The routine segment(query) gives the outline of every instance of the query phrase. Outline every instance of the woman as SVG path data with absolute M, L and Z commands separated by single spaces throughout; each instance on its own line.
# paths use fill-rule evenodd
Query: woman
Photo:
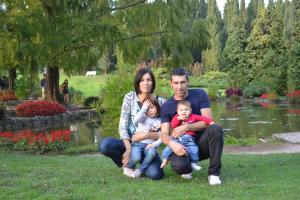
M 61 87 L 62 87 L 62 91 L 64 99 L 64 101 L 65 103 L 69 103 L 69 94 L 68 81 L 69 80 L 65 79 Z
M 151 139 L 155 140 L 158 139 L 158 132 L 140 133 L 135 131 L 137 127 L 134 125 L 133 120 L 141 108 L 142 102 L 152 95 L 155 89 L 156 85 L 155 79 L 153 74 L 151 70 L 147 68 L 141 68 L 137 73 L 135 77 L 134 88 L 135 86 L 135 92 L 132 91 L 126 94 L 123 101 L 119 125 L 119 131 L 120 139 L 110 138 L 104 138 L 100 145 L 99 149 L 102 154 L 107 156 L 111 158 L 115 163 L 119 167 L 126 167 L 128 163 L 130 157 L 131 149 L 131 141 L 140 141 L 146 139 Z M 145 173 L 146 176 L 154 180 L 158 180 L 162 178 L 164 174 L 162 169 L 160 168 L 161 160 L 157 153 L 152 162 L 147 169 Z M 161 106 L 165 99 L 158 97 L 158 101 Z

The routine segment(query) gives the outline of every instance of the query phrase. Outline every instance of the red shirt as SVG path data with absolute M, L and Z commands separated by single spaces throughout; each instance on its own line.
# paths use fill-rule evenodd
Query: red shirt
M 212 119 L 200 115 L 190 114 L 189 118 L 186 120 L 178 120 L 178 114 L 176 114 L 172 119 L 171 124 L 172 128 L 175 128 L 179 126 L 187 123 L 188 124 L 194 123 L 195 122 L 202 121 L 206 123 L 208 125 L 209 125 L 213 122 Z M 185 133 L 193 136 L 196 136 L 196 132 L 194 131 L 188 131 Z

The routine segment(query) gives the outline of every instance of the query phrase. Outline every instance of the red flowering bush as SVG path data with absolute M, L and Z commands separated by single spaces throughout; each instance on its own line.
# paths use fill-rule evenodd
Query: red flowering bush
M 242 96 L 242 91 L 238 88 L 231 87 L 227 89 L 226 88 L 225 94 L 226 92 L 226 97 L 237 96 Z
M 53 115 L 66 112 L 66 109 L 59 104 L 55 102 L 52 102 L 41 100 L 37 101 L 31 101 L 25 102 L 21 104 L 16 106 L 16 112 L 17 116 L 27 117 L 40 116 L 46 116 Z
M 295 90 L 297 91 L 289 92 L 288 91 L 287 96 L 290 97 L 300 97 L 300 90 Z
M 3 101 L 13 100 L 17 100 L 17 97 L 16 97 L 14 92 L 11 90 L 4 90 L 0 91 L 0 100 Z
M 71 133 L 70 129 L 65 129 L 67 130 L 54 130 L 43 132 L 34 133 L 33 131 L 29 130 L 23 130 L 16 133 L 10 132 L 0 132 L 0 145 L 4 145 L 9 148 L 11 149 L 22 150 L 34 150 L 42 152 L 56 151 L 60 151 L 65 149 L 68 145 L 71 140 Z
M 273 100 L 277 98 L 277 95 L 274 93 L 264 93 L 259 97 L 262 99 L 268 99 L 272 100 L 273 98 Z

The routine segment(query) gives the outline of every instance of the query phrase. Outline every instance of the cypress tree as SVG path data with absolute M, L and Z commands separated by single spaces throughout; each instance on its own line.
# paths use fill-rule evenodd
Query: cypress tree
M 220 69 L 221 46 L 220 39 L 220 32 L 222 28 L 222 23 L 221 14 L 217 7 L 216 0 L 208 0 L 208 8 L 207 21 L 209 25 L 208 32 L 209 30 L 210 38 L 209 42 L 210 44 L 210 48 L 204 52 L 203 53 L 203 61 L 206 71 L 215 71 Z
M 289 50 L 289 57 L 288 76 L 288 80 L 289 90 L 293 91 L 294 90 L 299 90 L 300 88 L 300 80 L 299 76 L 300 72 L 300 61 L 299 63 L 300 57 L 300 2 L 297 0 L 292 0 L 292 4 L 294 7 L 294 28 L 292 36 L 292 42 L 291 46 Z

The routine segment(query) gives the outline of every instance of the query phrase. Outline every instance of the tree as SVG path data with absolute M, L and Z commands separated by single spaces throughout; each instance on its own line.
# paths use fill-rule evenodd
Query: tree
M 203 19 L 205 19 L 207 16 L 207 2 L 206 4 L 205 0 L 200 0 L 199 7 L 199 17 Z
M 294 5 L 295 12 L 294 13 L 295 17 L 294 24 L 294 28 L 292 36 L 292 41 L 293 41 L 289 50 L 289 57 L 288 76 L 288 80 L 289 90 L 294 91 L 292 90 L 300 89 L 300 80 L 299 76 L 300 72 L 300 65 L 299 61 L 300 57 L 300 2 L 295 0 L 291 3 Z
M 264 84 L 269 87 L 270 92 L 274 92 L 281 95 L 286 91 L 286 84 L 287 80 L 286 71 L 286 57 L 285 53 L 286 51 L 282 37 L 282 21 L 279 13 L 275 12 L 271 14 L 269 10 L 263 9 L 260 13 L 257 19 L 255 20 L 253 30 L 250 35 L 248 45 L 246 48 L 245 52 L 247 56 L 247 63 L 249 71 L 248 70 L 249 76 L 245 77 L 248 83 L 255 82 L 260 82 Z
M 224 70 L 226 71 L 230 71 L 234 68 L 240 69 L 239 62 L 244 55 L 244 50 L 246 46 L 246 29 L 245 31 L 243 20 L 237 15 L 235 15 L 232 19 L 230 23 L 230 28 L 228 31 L 228 39 L 227 39 L 225 47 L 222 54 L 222 58 L 224 65 Z M 236 73 L 234 76 L 229 79 L 234 80 L 240 76 Z
M 220 33 L 222 29 L 223 23 L 221 17 L 220 11 L 218 9 L 216 2 L 216 0 L 208 0 L 208 9 L 207 22 L 209 25 L 208 32 L 209 30 L 210 38 L 209 42 L 211 47 L 207 50 L 203 52 L 203 61 L 206 71 L 216 71 L 220 69 L 221 46 L 220 39 Z
M 285 10 L 283 24 L 284 22 L 283 34 L 284 40 L 289 44 L 293 43 L 292 42 L 292 37 L 294 26 L 295 25 L 294 22 L 295 21 L 294 16 L 295 18 L 294 14 L 295 12 L 294 7 L 292 3 L 288 1 L 286 1 L 285 4 Z

